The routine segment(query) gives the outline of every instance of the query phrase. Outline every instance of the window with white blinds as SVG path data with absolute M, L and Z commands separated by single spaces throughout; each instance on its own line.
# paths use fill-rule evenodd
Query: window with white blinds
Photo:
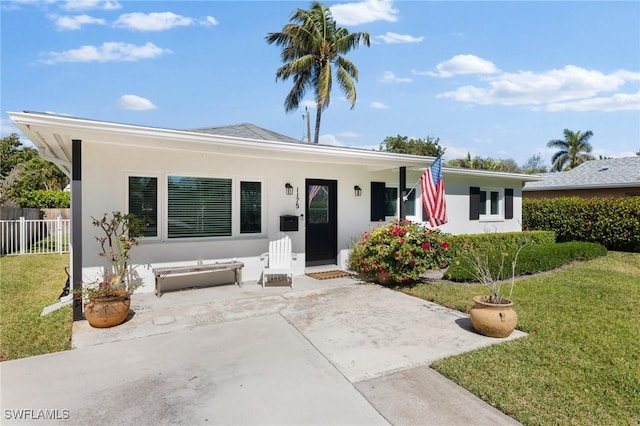
M 167 200 L 168 238 L 180 238 L 232 236 L 232 179 L 173 176 L 169 176 L 167 182 Z
M 141 226 L 142 235 L 145 237 L 158 237 L 158 177 L 136 176 L 129 176 L 128 181 L 128 212 L 139 219 Z

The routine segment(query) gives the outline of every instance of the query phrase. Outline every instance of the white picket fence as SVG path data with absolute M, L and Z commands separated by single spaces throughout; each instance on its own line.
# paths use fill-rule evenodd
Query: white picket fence
M 18 220 L 0 220 L 0 255 L 6 255 L 38 254 L 61 253 L 69 253 L 70 231 L 70 219 L 62 219 L 60 216 L 56 219 L 45 219 L 33 220 L 22 217 Z

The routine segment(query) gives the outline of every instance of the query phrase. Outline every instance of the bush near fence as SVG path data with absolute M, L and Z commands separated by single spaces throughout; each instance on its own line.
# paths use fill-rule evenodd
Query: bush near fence
M 609 250 L 640 252 L 640 197 L 598 198 L 585 199 L 577 197 L 564 197 L 549 199 L 523 199 L 523 230 L 547 230 L 556 232 L 557 242 L 576 241 L 596 242 L 603 245 Z
M 65 191 L 43 190 L 33 190 L 25 193 L 23 197 L 20 200 L 20 205 L 43 209 L 46 208 L 70 208 L 70 192 Z

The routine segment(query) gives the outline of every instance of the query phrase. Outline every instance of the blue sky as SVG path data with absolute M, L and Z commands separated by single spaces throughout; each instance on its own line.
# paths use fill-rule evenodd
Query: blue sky
M 520 165 L 536 153 L 549 165 L 552 152 L 545 145 L 551 139 L 563 139 L 563 129 L 593 131 L 594 156 L 631 156 L 640 150 L 640 1 L 580 2 L 492 2 L 367 0 L 354 2 L 326 2 L 339 25 L 352 31 L 368 31 L 372 46 L 359 48 L 346 55 L 359 69 L 357 104 L 352 111 L 335 84 L 329 108 L 323 114 L 320 143 L 375 148 L 388 136 L 438 137 L 446 150 L 445 160 L 471 155 L 515 160 Z M 311 1 L 101 1 L 5 0 L 1 1 L 1 83 L 2 137 L 15 131 L 5 111 L 43 111 L 99 120 L 180 129 L 249 122 L 299 139 L 305 137 L 303 110 L 285 114 L 283 104 L 292 82 L 275 82 L 275 72 L 281 64 L 279 48 L 265 42 L 266 33 L 280 31 L 296 8 L 309 8 Z M 312 92 L 306 95 L 313 124 Z

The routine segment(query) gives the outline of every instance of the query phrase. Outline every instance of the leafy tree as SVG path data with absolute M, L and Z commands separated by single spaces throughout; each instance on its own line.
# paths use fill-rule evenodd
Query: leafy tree
M 552 157 L 552 171 L 566 171 L 574 168 L 586 161 L 595 159 L 589 153 L 593 150 L 589 140 L 593 136 L 593 132 L 590 130 L 584 132 L 578 131 L 574 132 L 568 129 L 564 129 L 564 140 L 558 139 L 548 141 L 547 147 L 556 148 L 560 149 Z
M 356 101 L 355 82 L 358 78 L 358 68 L 343 55 L 362 44 L 370 46 L 370 35 L 366 32 L 349 33 L 347 29 L 338 27 L 328 7 L 318 2 L 313 2 L 309 11 L 299 8 L 291 15 L 290 23 L 285 25 L 281 32 L 269 33 L 266 38 L 267 43 L 282 47 L 281 58 L 284 64 L 276 71 L 276 81 L 280 79 L 284 81 L 293 78 L 293 87 L 285 99 L 285 111 L 290 112 L 297 109 L 307 90 L 315 91 L 316 115 L 314 143 L 318 143 L 322 111 L 329 106 L 332 84 L 333 64 L 337 83 L 354 109 Z
M 46 190 L 61 191 L 69 182 L 69 178 L 54 164 L 43 159 L 38 155 L 19 165 L 21 177 L 19 183 L 15 185 L 21 190 Z
M 522 166 L 522 172 L 528 174 L 548 173 L 548 168 L 544 165 L 540 154 L 535 154 L 528 159 Z
M 519 173 L 521 170 L 517 164 L 513 159 L 508 159 L 502 160 L 498 159 L 494 159 L 490 157 L 484 158 L 478 156 L 472 157 L 469 152 L 466 158 L 448 160 L 447 165 L 457 167 L 495 171 L 506 172 Z
M 0 177 L 3 178 L 7 176 L 11 171 L 15 167 L 19 164 L 27 161 L 32 158 L 37 157 L 37 152 L 35 149 L 28 147 L 23 147 L 22 143 L 16 133 L 12 133 L 10 136 L 4 137 L 0 140 Z
M 467 158 L 454 159 L 447 161 L 447 165 L 455 167 L 458 167 L 474 169 L 483 169 L 484 165 L 483 160 L 478 156 L 476 156 L 473 159 L 468 151 Z
M 502 159 L 494 160 L 493 166 L 490 170 L 506 172 L 515 173 L 520 173 L 521 169 L 515 161 L 514 159 L 508 158 L 506 159 Z
M 428 137 L 424 139 L 421 138 L 417 139 L 410 138 L 398 135 L 394 137 L 386 137 L 380 146 L 380 151 L 409 154 L 414 155 L 436 157 L 445 153 L 445 149 L 439 145 L 439 138 Z
M 30 193 L 34 191 L 54 191 L 61 192 L 69 181 L 68 177 L 57 167 L 52 163 L 42 159 L 34 148 L 24 147 L 17 134 L 12 134 L 7 137 L 3 137 L 0 144 L 0 203 L 7 206 L 40 207 L 40 205 L 30 205 L 30 201 L 41 197 Z M 61 199 L 65 199 L 63 195 L 60 195 Z

